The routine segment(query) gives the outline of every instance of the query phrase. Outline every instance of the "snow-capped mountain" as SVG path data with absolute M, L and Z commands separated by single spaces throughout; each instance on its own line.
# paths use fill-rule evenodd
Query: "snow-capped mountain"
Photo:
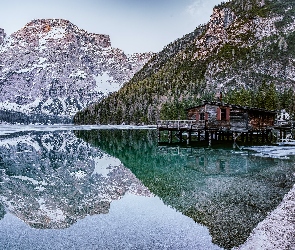
M 7 37 L 2 29 L 0 29 L 0 111 L 12 111 L 27 115 L 48 116 L 59 116 L 70 118 L 78 111 L 94 102 L 98 102 L 103 97 L 117 90 L 137 72 L 151 58 L 152 54 L 147 53 L 127 55 L 120 49 L 111 47 L 111 42 L 109 36 L 105 35 L 89 33 L 79 28 L 67 20 L 59 19 L 41 19 L 32 21 L 23 28 Z

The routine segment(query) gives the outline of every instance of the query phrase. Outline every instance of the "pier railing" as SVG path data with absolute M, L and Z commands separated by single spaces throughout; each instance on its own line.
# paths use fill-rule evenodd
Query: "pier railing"
M 205 127 L 205 121 L 186 120 L 158 120 L 157 123 L 157 127 L 159 128 L 176 129 L 180 130 L 178 129 L 200 129 Z
M 259 130 L 263 130 L 272 128 L 272 126 L 268 126 L 267 124 L 259 123 L 253 124 L 255 123 L 249 124 L 248 124 L 243 121 L 225 121 L 221 120 L 219 121 L 215 120 L 211 120 L 207 121 L 203 120 L 195 121 L 197 120 L 158 120 L 157 123 L 157 128 L 170 130 L 173 129 L 181 130 L 185 129 L 196 130 L 204 129 L 211 130 L 233 130 L 238 131 Z

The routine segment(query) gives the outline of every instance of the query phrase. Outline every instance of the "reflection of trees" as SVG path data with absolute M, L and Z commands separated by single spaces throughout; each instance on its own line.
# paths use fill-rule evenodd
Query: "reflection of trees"
M 37 228 L 65 228 L 88 215 L 103 213 L 108 213 L 111 201 L 121 198 L 127 191 L 141 195 L 149 195 L 149 192 L 132 173 L 121 164 L 106 166 L 104 174 L 100 174 L 97 162 L 107 156 L 100 150 L 90 146 L 82 140 L 77 138 L 70 132 L 56 132 L 52 133 L 44 133 L 22 134 L 17 137 L 8 137 L 0 141 L 0 200 L 6 208 L 31 226 Z
M 175 208 L 196 221 L 208 227 L 213 238 L 213 242 L 225 248 L 231 248 L 244 242 L 254 227 L 265 218 L 268 212 L 272 210 L 278 205 L 285 193 L 289 191 L 294 181 L 294 167 L 292 162 L 270 159 L 264 159 L 241 154 L 236 154 L 229 150 L 173 148 L 158 148 L 155 139 L 157 133 L 153 131 L 121 130 L 103 130 L 99 131 L 77 131 L 75 134 L 121 160 L 123 164 L 131 170 L 153 193 L 162 198 L 165 203 Z

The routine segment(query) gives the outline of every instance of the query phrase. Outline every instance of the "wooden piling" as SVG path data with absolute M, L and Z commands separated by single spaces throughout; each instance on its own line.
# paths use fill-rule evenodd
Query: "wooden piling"
M 188 146 L 191 142 L 191 131 L 188 131 L 187 134 L 187 144 Z
M 179 138 L 180 144 L 182 141 L 182 135 L 183 131 L 179 131 Z
M 169 130 L 168 135 L 168 140 L 171 145 L 172 142 L 172 132 L 173 131 Z
M 194 139 L 199 142 L 204 141 L 209 142 L 209 146 L 216 141 L 222 141 L 244 143 L 255 143 L 267 143 L 273 141 L 273 129 L 268 128 L 260 130 L 254 130 L 246 129 L 248 130 L 236 129 L 238 130 L 232 129 L 224 130 L 223 127 L 214 126 L 207 128 L 202 122 L 202 126 L 190 125 L 184 126 L 182 121 L 175 122 L 169 121 L 171 122 L 163 122 L 158 125 L 158 134 L 157 134 L 159 144 L 162 140 L 166 141 L 167 139 L 169 144 L 173 143 L 174 139 L 173 138 L 175 135 L 178 139 L 177 142 L 182 143 L 186 141 L 187 144 L 191 144 Z M 287 135 L 291 130 L 290 128 L 281 127 L 277 127 L 277 133 L 280 137 L 280 139 L 285 139 Z M 186 121 L 189 123 L 190 121 Z M 166 136 L 168 137 L 166 140 Z

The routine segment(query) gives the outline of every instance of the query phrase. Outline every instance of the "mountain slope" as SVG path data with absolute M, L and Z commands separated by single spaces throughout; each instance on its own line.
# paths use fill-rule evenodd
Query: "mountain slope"
M 295 34 L 295 7 L 294 1 L 233 0 L 215 7 L 208 23 L 198 27 L 191 33 L 166 46 L 163 51 L 154 56 L 124 87 L 99 103 L 90 106 L 77 114 L 73 120 L 77 123 L 155 123 L 159 118 L 172 119 L 186 118 L 183 110 L 191 105 L 199 104 L 203 99 L 212 100 L 217 92 L 225 93 L 225 100 L 235 103 L 273 109 L 280 108 L 286 108 L 292 111 L 295 76 L 294 64 L 295 58 L 294 42 Z M 272 96 L 271 105 L 264 102 L 267 96 Z
M 4 30 L 0 30 L 0 87 L 1 91 L 0 102 L 0 110 L 14 114 L 18 112 L 26 116 L 41 116 L 49 117 L 51 121 L 61 117 L 71 119 L 76 112 L 90 104 L 99 100 L 110 93 L 117 90 L 137 72 L 151 58 L 151 53 L 127 55 L 121 50 L 111 47 L 111 42 L 108 35 L 104 35 L 89 33 L 83 30 L 66 20 L 60 19 L 41 19 L 32 21 L 20 30 L 5 38 Z

